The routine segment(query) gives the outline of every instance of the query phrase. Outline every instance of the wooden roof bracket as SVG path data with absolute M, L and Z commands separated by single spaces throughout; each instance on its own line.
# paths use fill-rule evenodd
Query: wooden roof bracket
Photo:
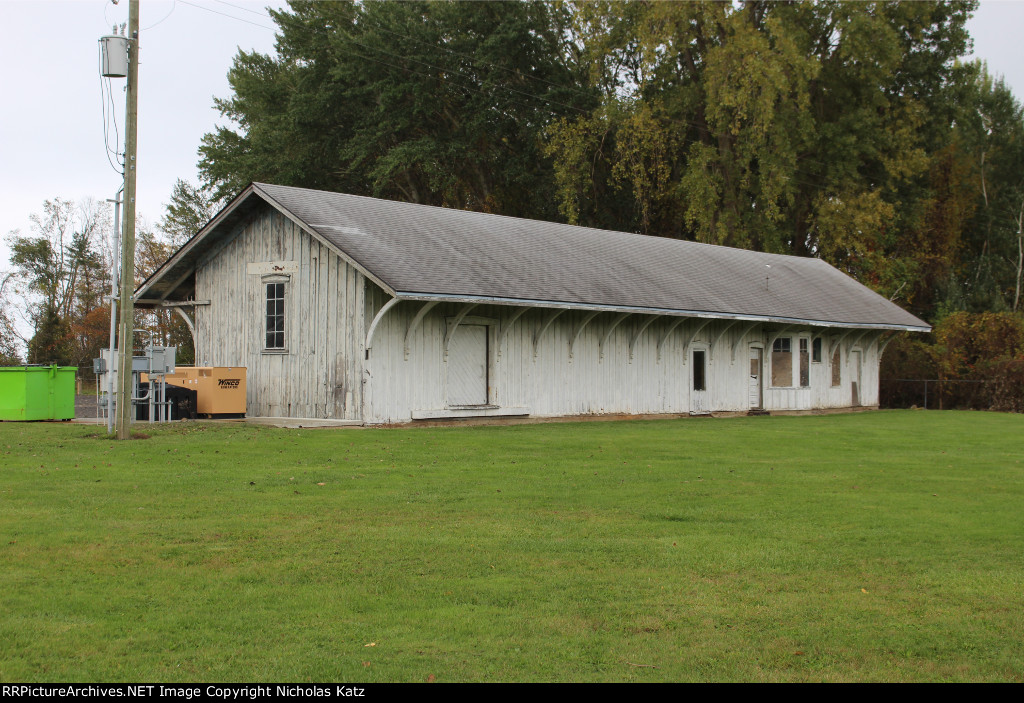
M 502 324 L 496 342 L 496 360 L 500 360 L 501 356 L 502 342 L 514 323 L 527 312 L 533 308 L 533 306 L 522 306 L 514 313 L 509 320 Z
M 746 326 L 733 343 L 731 349 L 731 363 L 735 364 L 737 349 L 750 332 L 752 330 L 762 323 L 759 321 L 755 321 Z
M 878 343 L 879 343 L 877 354 L 878 360 L 880 363 L 885 350 L 890 343 L 899 336 L 899 332 L 893 331 L 883 342 L 881 337 L 885 336 L 885 333 L 879 335 Z
M 850 351 L 861 342 L 862 339 L 875 330 L 867 329 L 869 330 L 864 330 L 856 337 L 851 341 L 847 347 L 847 353 L 849 354 Z
M 696 327 L 686 339 L 684 344 L 683 363 L 687 363 L 688 354 L 690 346 L 695 340 L 697 336 L 706 326 L 710 324 L 713 320 L 709 318 L 704 320 L 703 322 Z
M 398 304 L 402 299 L 395 297 L 385 303 L 373 318 L 367 331 L 364 348 L 365 350 L 365 358 L 369 359 L 370 351 L 374 334 L 376 329 L 384 315 L 392 308 Z
M 690 318 L 684 317 L 677 317 L 671 324 L 658 341 L 656 349 L 656 363 L 660 363 L 662 349 L 665 343 L 674 330 L 680 325 L 687 321 Z
M 171 306 L 175 313 L 179 315 L 185 323 L 189 330 L 193 341 L 193 349 L 198 348 L 194 323 L 192 319 L 187 315 L 181 306 Z
M 438 301 L 426 301 L 410 322 L 405 336 L 404 347 L 404 359 L 408 360 L 410 353 L 410 346 L 412 335 L 418 327 L 427 313 L 440 302 Z
M 468 313 L 478 306 L 478 303 L 466 303 L 450 324 L 448 328 L 444 343 L 444 360 L 447 361 L 449 353 L 450 343 L 455 334 L 456 330 Z
M 737 320 L 733 320 L 728 322 L 711 343 L 709 347 L 709 359 L 713 361 L 715 351 L 720 341 L 724 338 L 728 331 L 737 325 L 741 321 Z
M 589 312 L 577 327 L 572 336 L 569 342 L 569 352 L 568 356 L 570 363 L 572 362 L 574 354 L 573 355 L 574 346 L 584 328 L 602 311 L 597 310 Z
M 599 362 L 603 359 L 606 345 L 608 340 L 615 329 L 621 322 L 632 314 L 627 312 L 628 313 L 620 313 L 617 317 L 613 319 L 612 323 L 599 343 Z
M 539 352 L 539 343 L 543 335 L 556 319 L 568 309 L 566 308 L 558 308 L 551 311 L 539 330 L 535 335 L 533 341 L 533 359 L 536 360 Z
M 647 320 L 639 326 L 632 338 L 629 345 L 629 362 L 632 363 L 635 345 L 644 331 L 654 322 L 662 317 L 662 315 L 651 315 L 648 320 Z
M 838 349 L 842 343 L 854 330 L 851 329 L 846 331 L 842 334 L 837 337 L 830 345 L 829 352 L 830 357 L 834 355 L 836 349 Z

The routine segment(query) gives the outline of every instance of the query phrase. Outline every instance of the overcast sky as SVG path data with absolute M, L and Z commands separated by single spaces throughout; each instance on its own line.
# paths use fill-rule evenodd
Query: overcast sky
M 0 47 L 0 70 L 4 99 L 0 114 L 0 240 L 16 229 L 30 233 L 29 214 L 41 212 L 44 199 L 113 198 L 121 179 L 105 158 L 97 39 L 127 19 L 127 0 L 114 4 L 109 0 L 0 0 L 6 35 Z M 286 5 L 264 0 L 142 0 L 138 153 L 138 212 L 154 225 L 160 219 L 177 177 L 197 182 L 197 150 L 202 136 L 221 121 L 211 99 L 229 96 L 226 74 L 238 49 L 272 52 L 275 27 L 264 8 Z M 977 56 L 987 61 L 991 72 L 1005 76 L 1018 98 L 1024 97 L 1024 44 L 1019 37 L 1024 26 L 1024 2 L 984 0 L 969 26 Z M 123 138 L 124 115 L 123 79 L 114 79 L 114 113 Z M 8 269 L 9 250 L 0 242 L 0 271 Z

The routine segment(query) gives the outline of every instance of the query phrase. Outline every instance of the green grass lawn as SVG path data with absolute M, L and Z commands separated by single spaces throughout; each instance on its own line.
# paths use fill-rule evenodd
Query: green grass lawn
M 1024 416 L 986 413 L 886 411 L 843 415 L 407 429 L 290 430 L 198 423 L 137 427 L 151 438 L 119 443 L 82 424 L 0 423 L 0 680 L 319 681 L 679 681 L 702 680 L 817 681 L 1023 680 L 1024 670 Z

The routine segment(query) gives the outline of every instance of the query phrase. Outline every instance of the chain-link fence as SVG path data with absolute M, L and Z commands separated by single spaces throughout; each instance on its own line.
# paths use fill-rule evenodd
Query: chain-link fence
M 880 407 L 889 408 L 903 408 L 918 407 L 926 409 L 988 409 L 991 405 L 991 393 L 988 387 L 989 381 L 972 379 L 882 379 L 880 385 Z

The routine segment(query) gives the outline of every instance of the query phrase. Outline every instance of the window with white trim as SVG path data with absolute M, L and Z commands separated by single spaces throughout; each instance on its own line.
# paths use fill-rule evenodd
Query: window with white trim
M 285 307 L 286 285 L 284 281 L 265 282 L 266 302 L 265 329 L 265 350 L 282 351 L 286 349 L 285 340 Z

